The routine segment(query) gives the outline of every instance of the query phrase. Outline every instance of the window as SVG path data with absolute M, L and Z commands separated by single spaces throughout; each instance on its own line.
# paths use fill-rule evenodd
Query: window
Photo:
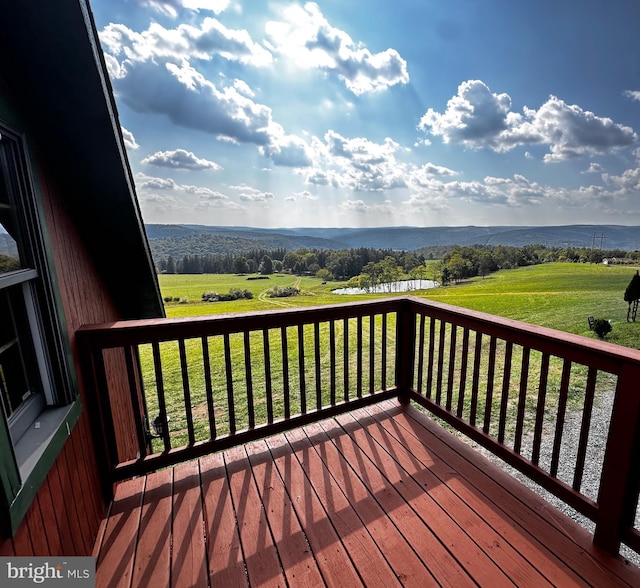
M 0 124 L 0 476 L 2 506 L 1 521 L 3 534 L 13 534 L 79 415 L 79 405 L 73 392 L 75 388 L 66 360 L 66 344 L 57 311 L 53 278 L 42 231 L 37 204 L 29 174 L 25 150 L 21 137 Z

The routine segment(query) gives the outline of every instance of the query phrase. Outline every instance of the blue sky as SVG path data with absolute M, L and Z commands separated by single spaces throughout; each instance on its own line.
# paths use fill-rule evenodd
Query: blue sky
M 394 0 L 331 0 L 312 2 L 237 0 L 95 0 L 91 3 L 111 78 L 145 223 L 185 223 L 271 227 L 329 226 L 337 227 L 481 225 L 640 224 L 640 4 L 627 0 L 536 0 Z

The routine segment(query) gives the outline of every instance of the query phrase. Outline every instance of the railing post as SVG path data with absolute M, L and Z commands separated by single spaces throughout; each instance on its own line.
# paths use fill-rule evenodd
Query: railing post
M 411 308 L 411 302 L 408 300 L 402 300 L 397 316 L 396 329 L 396 385 L 398 389 L 398 399 L 403 404 L 408 404 L 410 399 L 409 393 L 412 387 L 414 374 L 415 352 L 416 315 Z
M 603 549 L 614 554 L 618 554 L 623 533 L 633 524 L 638 498 L 638 477 L 640 473 L 637 465 L 640 452 L 640 365 L 625 362 L 619 375 L 602 473 L 598 500 L 599 508 L 594 537 L 594 543 Z

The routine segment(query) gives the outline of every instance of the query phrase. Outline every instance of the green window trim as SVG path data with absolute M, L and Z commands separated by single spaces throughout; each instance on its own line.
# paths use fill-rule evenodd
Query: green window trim
M 78 399 L 72 403 L 63 407 L 54 407 L 48 410 L 54 413 L 55 424 L 52 432 L 41 445 L 42 449 L 25 479 L 20 482 L 20 474 L 13 448 L 10 442 L 7 428 L 4 424 L 0 425 L 0 464 L 2 468 L 0 475 L 2 483 L 2 506 L 0 514 L 0 531 L 4 537 L 13 537 L 17 531 L 44 481 L 79 419 L 82 411 L 81 401 Z

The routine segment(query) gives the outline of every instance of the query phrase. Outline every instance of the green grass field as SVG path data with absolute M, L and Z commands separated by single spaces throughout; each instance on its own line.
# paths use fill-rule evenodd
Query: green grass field
M 627 304 L 623 299 L 624 291 L 636 269 L 628 267 L 563 263 L 551 263 L 497 272 L 484 278 L 475 278 L 465 283 L 412 293 L 425 298 L 595 338 L 588 326 L 587 317 L 610 319 L 614 329 L 607 336 L 607 341 L 634 348 L 640 348 L 640 323 L 626 323 Z M 322 284 L 320 279 L 282 274 L 274 274 L 267 280 L 247 280 L 243 275 L 159 275 L 162 297 L 189 298 L 186 304 L 172 302 L 165 305 L 168 317 L 204 315 L 288 307 L 341 303 L 358 300 L 379 298 L 384 295 L 332 295 L 331 290 L 343 286 L 339 281 Z M 206 291 L 228 292 L 231 287 L 252 290 L 255 299 L 216 303 L 201 303 L 201 295 Z M 275 285 L 287 286 L 294 285 L 301 289 L 300 297 L 268 299 L 263 293 Z
M 587 317 L 610 319 L 614 325 L 607 341 L 640 349 L 640 323 L 626 323 L 627 306 L 622 296 L 636 268 L 564 263 L 554 263 L 499 272 L 461 284 L 412 293 L 425 298 L 595 338 L 588 326 Z M 344 285 L 338 282 L 322 283 L 320 279 L 281 274 L 262 280 L 247 280 L 246 276 L 222 275 L 160 275 L 159 279 L 162 296 L 185 301 L 164 303 L 168 317 L 192 316 L 329 304 L 379 298 L 387 295 L 337 295 L 330 291 Z M 282 418 L 284 397 L 291 397 L 292 407 L 300 406 L 298 351 L 295 330 L 292 326 L 286 345 L 278 330 L 269 334 L 272 353 L 271 378 L 276 418 Z M 161 343 L 163 370 L 174 447 L 186 443 L 185 407 L 182 392 L 182 376 L 175 342 Z M 208 439 L 209 421 L 207 417 L 200 341 L 195 340 L 185 343 L 197 439 Z M 248 412 L 246 388 L 245 342 L 241 333 L 230 336 L 230 357 L 236 419 L 239 427 L 247 427 Z M 214 375 L 215 415 L 218 434 L 228 432 L 227 390 L 222 343 L 219 337 L 211 339 L 209 351 Z M 262 332 L 250 334 L 249 342 L 255 402 L 255 414 L 258 422 L 264 422 L 266 408 L 264 393 L 266 386 Z M 253 291 L 254 299 L 229 302 L 201 302 L 201 295 L 208 291 L 227 292 L 232 288 L 247 289 Z M 584 397 L 585 366 L 574 366 L 569 392 L 569 407 L 578 406 Z M 558 359 L 550 369 L 548 407 L 550 411 L 555 406 L 562 365 Z M 328 325 L 322 325 L 321 382 L 327 382 L 332 364 L 326 342 Z M 356 384 L 354 380 L 357 343 L 355 323 L 350 325 L 349 334 L 350 390 Z M 299 287 L 301 296 L 270 299 L 264 293 L 275 285 Z M 141 352 L 144 381 L 154 382 L 151 352 L 147 348 Z M 153 383 L 146 391 L 150 414 L 158 414 L 157 393 Z M 314 389 L 316 375 L 311 356 L 305 368 L 309 394 Z M 528 397 L 526 427 L 530 428 L 535 409 L 536 394 L 532 391 Z M 285 379 L 282 359 L 278 351 L 284 344 L 288 349 L 289 376 Z M 536 351 L 531 358 L 532 383 L 537 381 L 540 358 Z M 312 326 L 305 327 L 305 348 L 313 349 Z M 342 359 L 336 362 L 338 388 L 343 385 Z M 518 380 L 513 378 L 510 394 L 514 400 L 518 398 Z M 369 339 L 369 323 L 364 320 L 363 347 Z M 511 414 L 517 407 L 516 401 L 509 401 L 509 423 L 515 422 Z M 341 344 L 343 336 L 341 323 L 336 326 L 336 340 Z M 497 359 L 499 373 L 504 351 L 500 344 Z M 388 325 L 391 348 L 393 344 L 394 324 Z M 346 383 L 337 392 L 338 398 L 348 392 Z M 610 387 L 608 380 L 603 378 L 598 387 Z M 480 405 L 484 402 L 484 382 L 480 391 Z M 288 381 L 292 385 L 289 393 L 284 392 Z M 377 380 L 373 385 L 376 390 L 381 384 Z M 379 331 L 373 339 L 381 340 Z M 514 366 L 520 361 L 516 353 Z M 323 395 L 329 394 L 325 386 Z

